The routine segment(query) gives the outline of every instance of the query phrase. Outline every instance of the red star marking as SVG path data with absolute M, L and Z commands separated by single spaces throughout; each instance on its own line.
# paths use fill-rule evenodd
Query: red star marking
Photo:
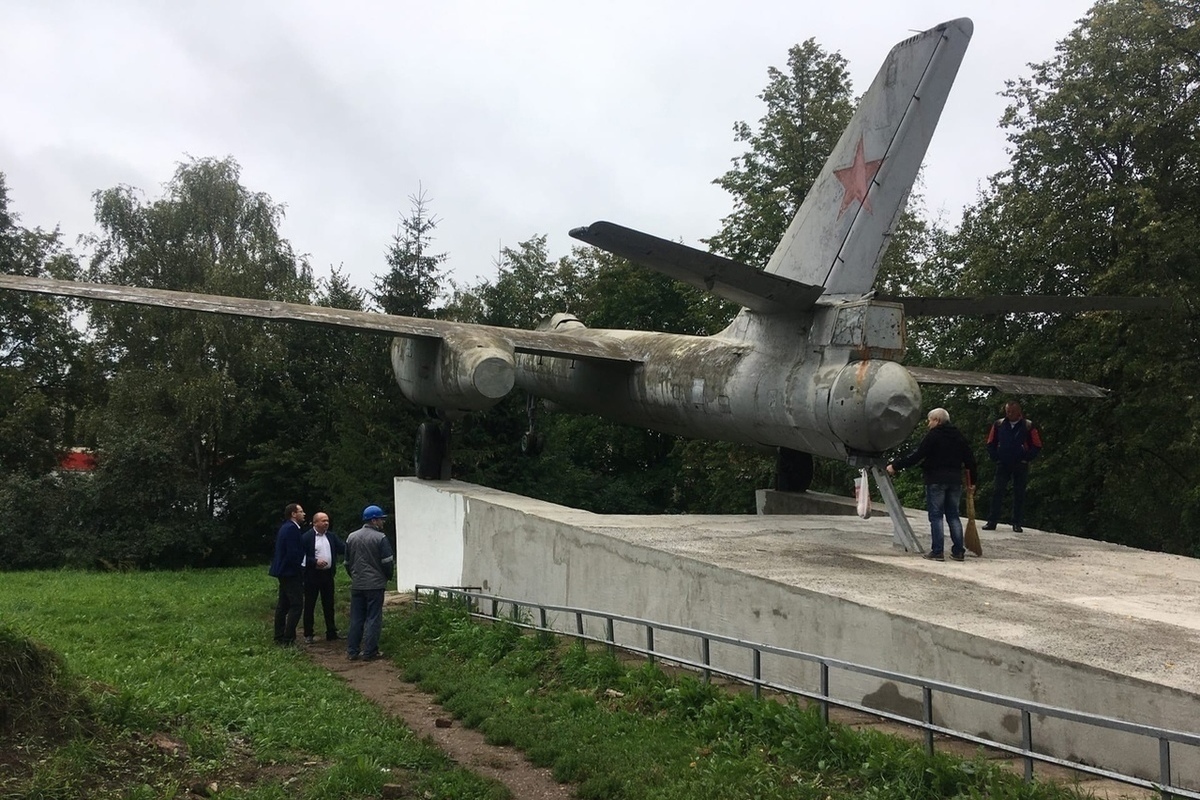
M 862 135 L 859 140 L 856 148 L 854 160 L 850 166 L 840 169 L 834 170 L 834 174 L 843 186 L 844 194 L 838 214 L 839 218 L 854 200 L 858 200 L 862 208 L 869 212 L 872 211 L 867 195 L 871 184 L 884 159 L 865 161 Z

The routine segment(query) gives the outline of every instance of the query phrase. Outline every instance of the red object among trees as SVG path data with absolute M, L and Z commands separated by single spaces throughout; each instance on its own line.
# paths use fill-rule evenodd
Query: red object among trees
M 90 472 L 96 468 L 97 460 L 94 454 L 88 448 L 72 448 L 59 456 L 58 468 L 63 471 Z

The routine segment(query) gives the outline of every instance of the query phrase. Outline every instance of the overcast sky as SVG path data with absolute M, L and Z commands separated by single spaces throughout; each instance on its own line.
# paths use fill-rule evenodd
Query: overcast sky
M 1029 74 L 1027 63 L 1045 61 L 1092 4 L 1081 0 L 873 0 L 743 2 L 700 0 L 573 2 L 569 0 L 394 2 L 85 0 L 0 3 L 0 171 L 7 175 L 11 205 L 26 226 L 61 227 L 69 242 L 95 229 L 91 193 L 125 183 L 156 199 L 178 163 L 190 156 L 234 156 L 242 166 L 242 184 L 287 206 L 283 233 L 321 276 L 340 264 L 363 289 L 384 269 L 384 253 L 411 196 L 422 186 L 439 221 L 434 251 L 448 253 L 447 269 L 460 283 L 493 276 L 499 248 L 545 233 L 554 259 L 570 252 L 567 229 L 603 218 L 698 247 L 731 209 L 730 197 L 712 183 L 743 149 L 731 135 L 735 121 L 758 122 L 768 66 L 785 67 L 788 48 L 809 38 L 848 59 L 855 94 L 865 91 L 890 46 L 913 32 L 962 15 L 973 18 L 976 31 L 925 162 L 926 210 L 953 222 L 987 178 L 1007 165 L 1000 119 L 1004 81 Z

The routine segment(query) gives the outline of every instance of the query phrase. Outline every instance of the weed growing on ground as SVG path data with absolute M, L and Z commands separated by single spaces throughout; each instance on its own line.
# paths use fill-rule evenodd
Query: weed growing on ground
M 407 612 L 384 626 L 387 643 L 407 672 L 466 724 L 480 729 L 491 742 L 520 747 L 534 763 L 552 769 L 557 780 L 578 783 L 578 796 L 590 800 L 693 800 L 697 798 L 867 798 L 917 800 L 950 797 L 1009 798 L 1013 800 L 1066 800 L 1079 795 L 1057 785 L 1028 784 L 981 758 L 965 761 L 940 752 L 929 757 L 919 745 L 893 736 L 823 723 L 815 708 L 727 692 L 687 674 L 671 676 L 653 664 L 626 666 L 603 648 L 563 643 L 549 636 L 523 635 L 521 627 L 503 619 L 481 624 L 470 619 L 461 604 L 434 601 Z

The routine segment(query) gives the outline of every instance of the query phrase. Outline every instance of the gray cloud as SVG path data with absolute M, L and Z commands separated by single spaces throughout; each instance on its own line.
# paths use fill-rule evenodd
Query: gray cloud
M 977 31 L 925 165 L 926 206 L 954 218 L 985 178 L 1005 166 L 1004 137 L 995 127 L 1005 102 L 996 94 L 1030 62 L 1046 60 L 1090 4 L 1080 0 L 989 2 L 847 0 L 839 5 L 771 1 L 738 5 L 712 0 L 584 4 L 534 0 L 501 4 L 452 0 L 435 4 L 368 2 L 159 2 L 130 0 L 115 3 L 57 2 L 6 5 L 0 12 L 0 71 L 11 77 L 0 89 L 0 170 L 8 175 L 12 203 L 28 225 L 61 226 L 69 238 L 93 230 L 91 192 L 123 182 L 154 196 L 185 156 L 236 156 L 246 185 L 288 206 L 284 232 L 320 273 L 344 263 L 359 286 L 368 286 L 410 197 L 423 185 L 441 222 L 436 243 L 458 281 L 492 275 L 497 249 L 537 234 L 548 234 L 552 256 L 569 252 L 568 228 L 604 218 L 693 244 L 715 232 L 730 200 L 711 183 L 741 150 L 730 133 L 735 120 L 757 121 L 768 65 L 783 65 L 788 47 L 811 37 L 848 58 L 857 91 L 864 90 L 889 47 L 910 32 L 956 16 L 973 16 Z

